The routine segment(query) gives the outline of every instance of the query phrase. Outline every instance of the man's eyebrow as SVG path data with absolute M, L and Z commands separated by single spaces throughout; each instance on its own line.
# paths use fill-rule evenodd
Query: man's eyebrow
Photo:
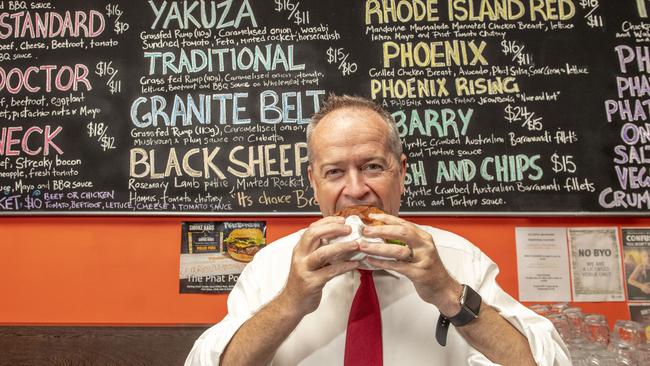
M 318 170 L 322 172 L 323 171 L 327 168 L 341 166 L 339 165 L 343 162 L 339 161 L 327 161 L 322 163 L 321 163 L 319 168 Z
M 366 160 L 368 161 L 375 160 L 380 160 L 378 161 L 386 162 L 390 160 L 388 159 L 387 159 L 383 156 L 375 156 L 377 157 L 373 157 Z
M 385 165 L 388 164 L 389 160 L 383 157 L 379 156 L 374 156 L 376 157 L 369 157 L 365 159 L 362 160 L 362 163 L 365 164 L 369 162 L 377 162 L 381 163 Z
M 366 164 L 369 162 L 378 162 L 384 164 L 388 164 L 389 160 L 384 157 L 380 156 L 371 156 L 360 159 L 361 165 Z M 318 170 L 322 171 L 326 168 L 333 167 L 337 167 L 345 163 L 344 160 L 332 160 L 330 161 L 326 161 L 319 164 L 320 166 Z

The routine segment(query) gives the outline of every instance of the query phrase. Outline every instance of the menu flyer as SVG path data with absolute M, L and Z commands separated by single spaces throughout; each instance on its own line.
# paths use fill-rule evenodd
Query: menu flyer
M 182 222 L 182 232 L 179 276 L 180 280 L 180 293 L 227 293 L 232 290 L 246 264 L 252 260 L 256 252 L 266 245 L 266 221 L 258 221 L 196 222 Z

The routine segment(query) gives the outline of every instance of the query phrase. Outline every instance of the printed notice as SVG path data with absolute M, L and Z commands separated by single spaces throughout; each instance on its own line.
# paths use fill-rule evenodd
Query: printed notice
M 650 301 L 650 228 L 622 228 L 622 236 L 624 255 L 624 259 L 625 275 L 629 300 L 635 300 Z
M 568 233 L 571 262 L 571 269 L 573 285 L 573 301 L 624 301 L 624 296 L 622 278 L 621 259 L 616 228 L 569 228 Z
M 227 293 L 232 289 L 246 264 L 252 260 L 255 253 L 265 246 L 266 223 L 261 221 L 252 222 L 182 222 L 182 231 L 180 265 L 180 293 Z
M 516 242 L 519 290 L 519 301 L 571 301 L 569 270 L 569 264 L 567 251 L 566 228 L 531 228 L 517 227 L 516 232 Z

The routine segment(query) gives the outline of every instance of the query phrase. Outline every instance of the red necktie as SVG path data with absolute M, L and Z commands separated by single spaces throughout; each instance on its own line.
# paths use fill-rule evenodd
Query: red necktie
M 346 366 L 382 366 L 383 359 L 382 354 L 381 313 L 372 275 L 372 271 L 364 270 L 358 270 L 361 274 L 361 281 L 352 303 L 349 316 L 347 329 L 344 364 Z

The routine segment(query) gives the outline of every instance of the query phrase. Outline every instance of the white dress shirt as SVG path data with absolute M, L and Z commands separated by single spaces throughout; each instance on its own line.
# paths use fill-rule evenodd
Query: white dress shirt
M 374 272 L 374 280 L 381 308 L 384 366 L 450 365 L 495 365 L 472 347 L 450 326 L 446 347 L 440 346 L 434 337 L 439 313 L 436 307 L 423 301 L 417 294 L 411 281 L 399 273 L 384 270 Z M 502 290 L 495 281 L 499 269 L 489 258 L 467 240 L 453 233 L 425 226 L 419 226 L 432 235 L 442 261 L 449 272 L 458 282 L 472 286 L 482 297 L 484 302 L 492 306 L 528 339 L 535 360 L 539 366 L 571 365 L 565 345 L 549 321 L 523 306 Z M 302 230 L 276 241 L 260 251 L 246 267 L 228 298 L 228 313 L 221 322 L 206 330 L 195 343 L 184 366 L 218 366 L 221 354 L 238 328 L 260 308 L 277 296 L 286 283 L 293 249 L 302 234 Z M 319 308 L 304 318 L 277 351 L 270 365 L 309 365 L 318 366 L 343 365 L 348 313 L 359 282 L 359 272 L 352 271 L 332 279 L 325 285 Z

